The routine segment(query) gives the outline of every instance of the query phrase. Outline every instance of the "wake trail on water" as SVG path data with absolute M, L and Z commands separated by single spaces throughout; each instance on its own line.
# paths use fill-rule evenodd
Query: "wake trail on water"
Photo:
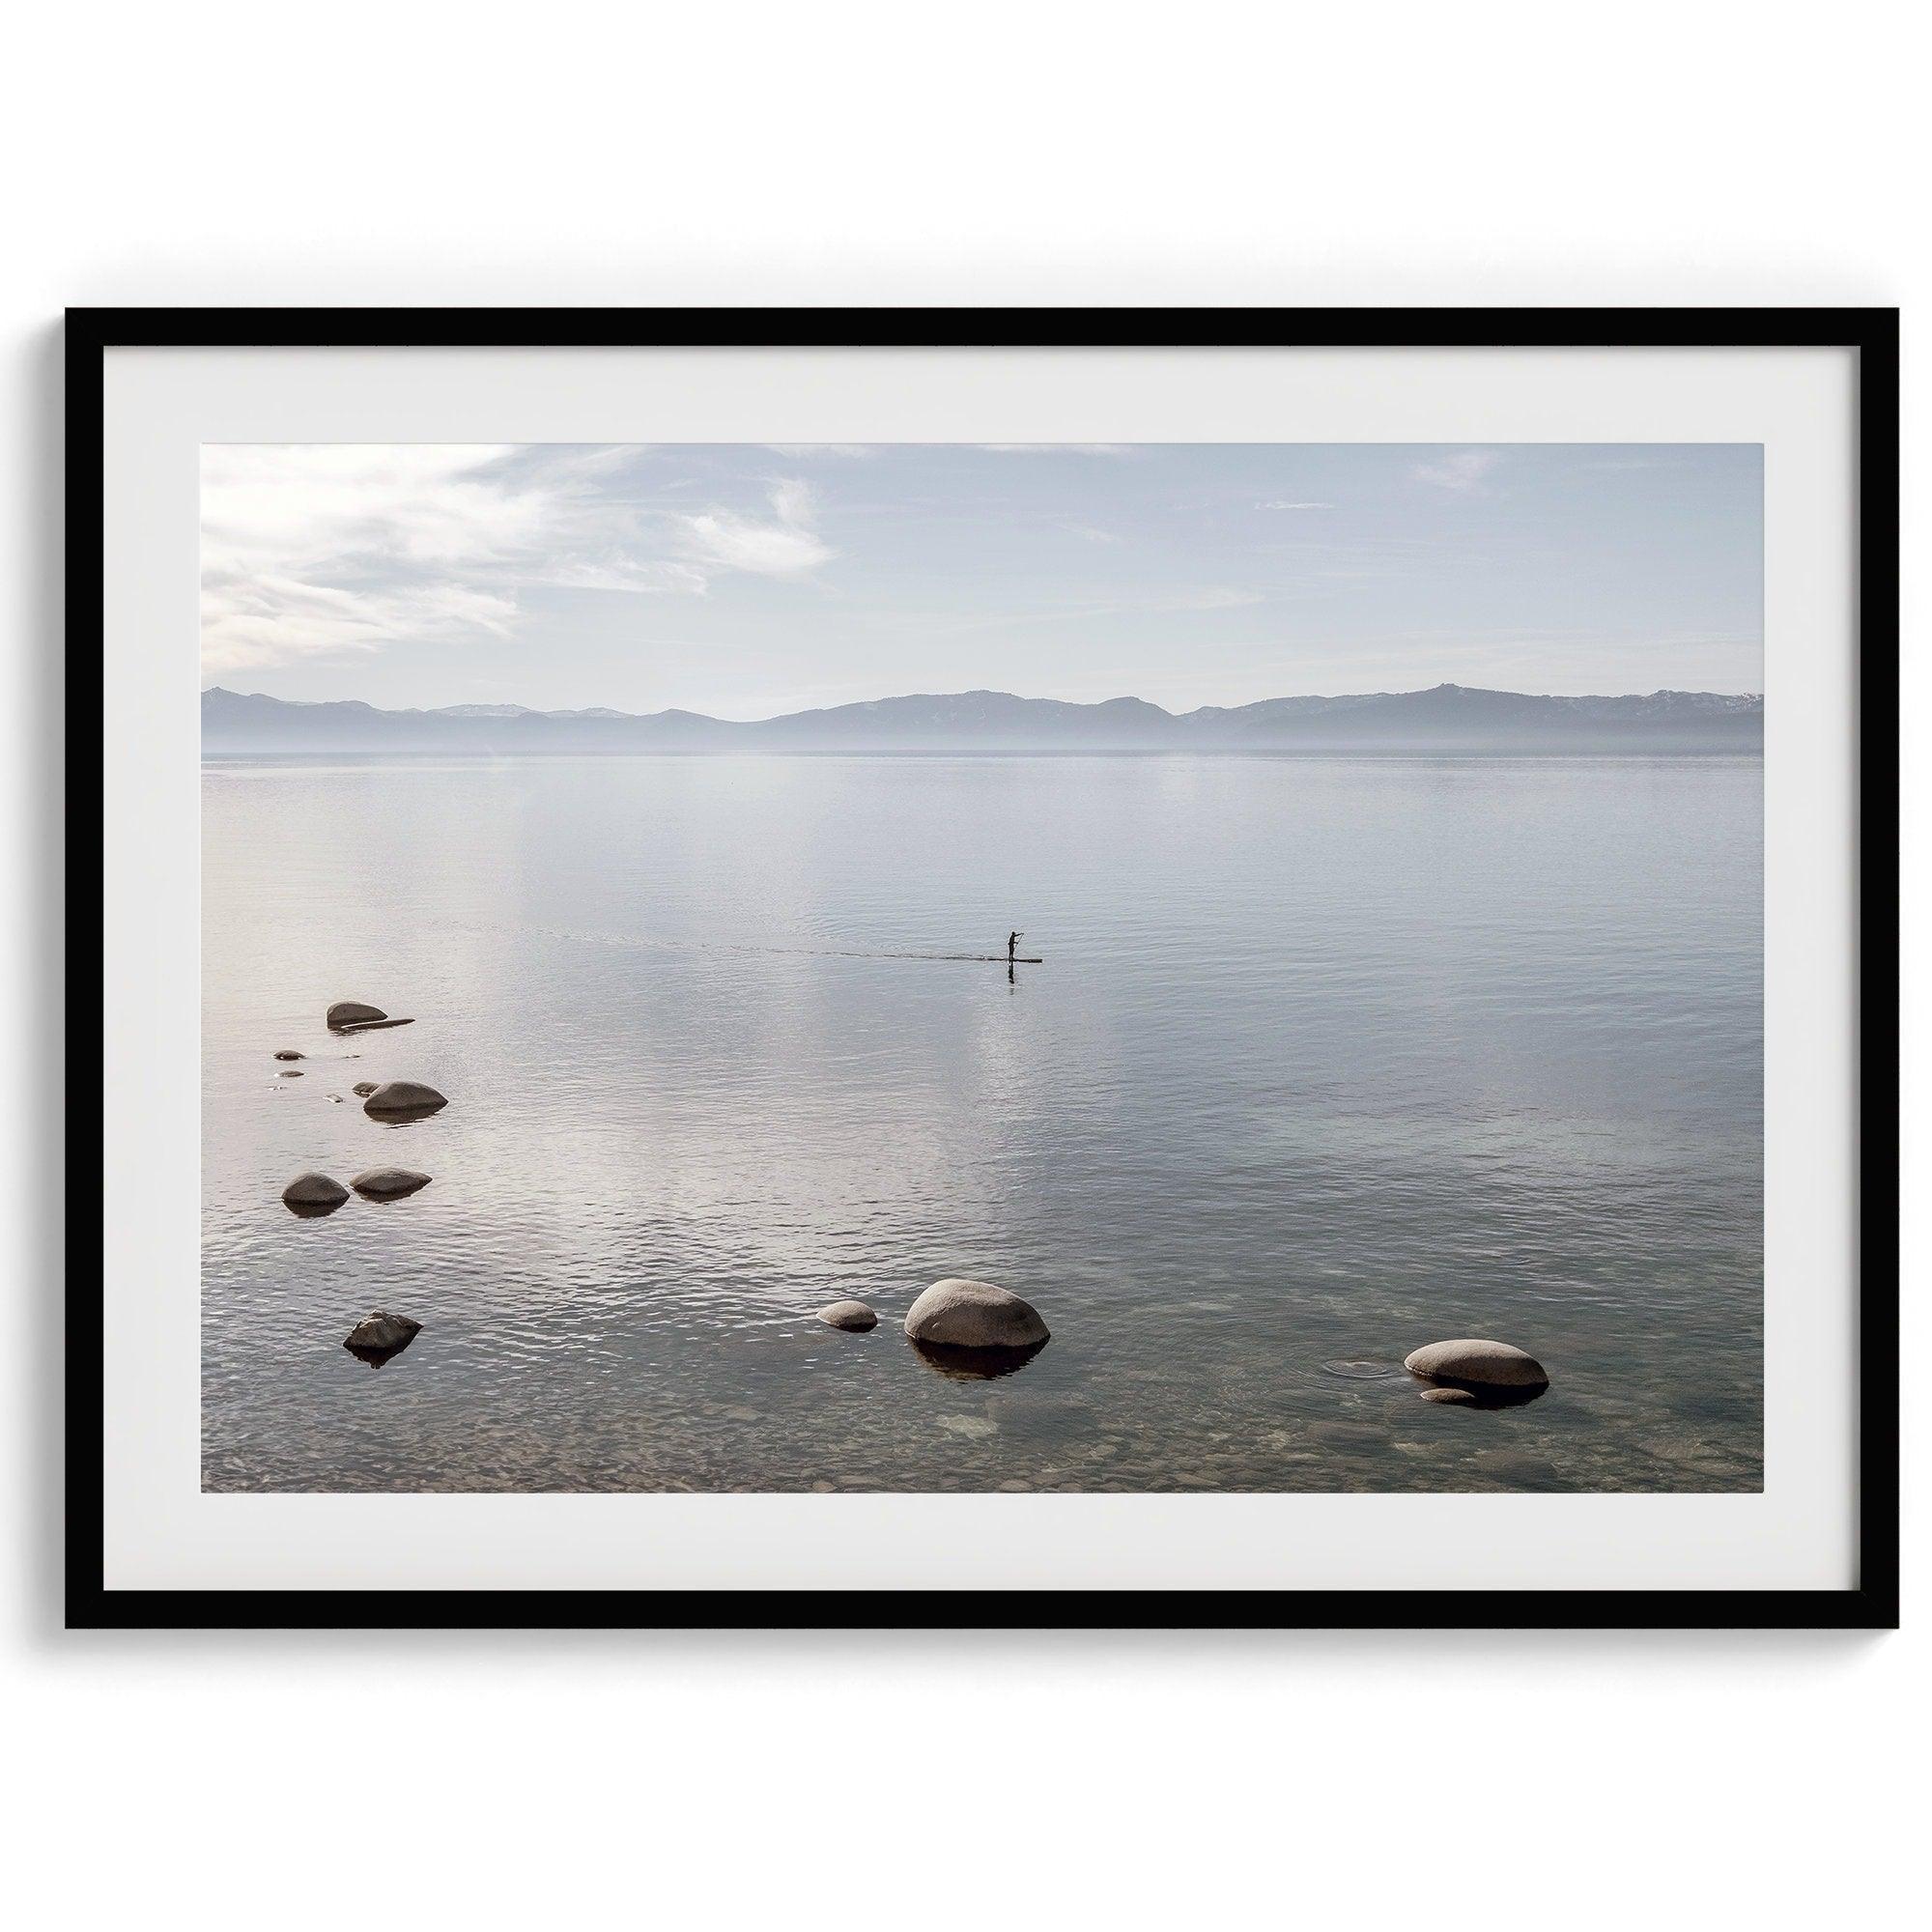
M 585 944 L 683 954 L 716 953 L 731 955 L 800 956 L 947 962 L 1008 963 L 1009 955 L 844 948 L 781 946 L 730 942 L 676 942 L 543 927 L 530 929 L 543 936 Z M 1043 963 L 1043 956 L 1015 955 L 1009 963 Z

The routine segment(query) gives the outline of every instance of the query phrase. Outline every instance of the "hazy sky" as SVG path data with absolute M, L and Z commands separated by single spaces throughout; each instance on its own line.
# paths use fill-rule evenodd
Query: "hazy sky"
M 1758 445 L 906 445 L 219 446 L 203 451 L 203 683 L 297 698 L 359 697 L 385 707 L 488 702 L 649 711 L 674 705 L 738 719 L 908 692 L 990 688 L 1084 701 L 1133 694 L 1176 710 L 1296 694 L 1414 689 L 1446 682 L 1551 693 L 1762 690 L 1761 459 Z

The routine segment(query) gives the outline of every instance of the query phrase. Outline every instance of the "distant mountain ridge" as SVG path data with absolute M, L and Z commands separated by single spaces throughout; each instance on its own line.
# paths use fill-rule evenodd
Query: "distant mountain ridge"
M 1760 696 L 1662 691 L 1640 696 L 1540 696 L 1443 684 L 1425 691 L 1280 697 L 1236 707 L 1204 707 L 1179 715 L 1128 696 L 1088 705 L 991 692 L 903 696 L 744 723 L 680 710 L 633 715 L 603 708 L 550 712 L 513 705 L 463 704 L 428 710 L 382 710 L 360 701 L 297 702 L 212 688 L 201 694 L 204 753 L 614 753 L 737 752 L 1316 751 L 1504 753 L 1751 753 L 1763 750 L 1763 700 Z

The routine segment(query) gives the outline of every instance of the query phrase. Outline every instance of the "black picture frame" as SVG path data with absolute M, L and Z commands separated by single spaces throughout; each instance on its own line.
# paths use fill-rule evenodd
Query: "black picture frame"
M 90 961 L 101 955 L 103 611 L 103 362 L 111 349 L 193 348 L 1837 348 L 1857 353 L 1857 1093 L 1858 1583 L 1845 1590 L 801 1591 L 107 1590 L 103 1577 L 103 1214 L 115 1211 L 85 1180 L 99 1172 L 99 1121 L 77 1109 L 67 1122 L 66 1615 L 69 1628 L 716 1628 L 943 1627 L 1131 1628 L 1887 1629 L 1898 1624 L 1899 1330 L 1898 942 L 1899 644 L 1898 311 L 1888 308 L 987 308 L 983 309 L 158 308 L 71 308 L 66 337 L 68 818 L 80 890 L 69 893 L 69 1008 L 89 1011 Z M 103 1070 L 99 1032 L 83 1026 L 68 1041 L 68 1092 L 99 1092 Z

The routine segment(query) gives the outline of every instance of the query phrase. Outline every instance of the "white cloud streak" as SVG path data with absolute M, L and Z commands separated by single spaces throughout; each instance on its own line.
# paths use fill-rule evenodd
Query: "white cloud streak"
M 394 644 L 515 635 L 523 591 L 553 589 L 703 596 L 716 579 L 735 572 L 781 578 L 810 572 L 836 554 L 816 534 L 817 498 L 808 483 L 787 479 L 770 486 L 771 519 L 720 507 L 685 516 L 609 495 L 611 477 L 632 454 L 623 448 L 547 450 L 502 445 L 209 445 L 202 460 L 202 657 L 204 673 L 378 651 Z
M 1482 491 L 1487 477 L 1502 460 L 1499 451 L 1486 449 L 1453 451 L 1433 462 L 1415 465 L 1410 472 L 1413 480 L 1460 494 L 1474 494 Z
M 810 529 L 817 502 L 810 485 L 799 479 L 782 479 L 771 486 L 770 500 L 778 521 L 770 524 L 718 510 L 680 519 L 692 566 L 701 571 L 729 570 L 767 576 L 790 576 L 807 572 L 829 560 L 834 554 Z

